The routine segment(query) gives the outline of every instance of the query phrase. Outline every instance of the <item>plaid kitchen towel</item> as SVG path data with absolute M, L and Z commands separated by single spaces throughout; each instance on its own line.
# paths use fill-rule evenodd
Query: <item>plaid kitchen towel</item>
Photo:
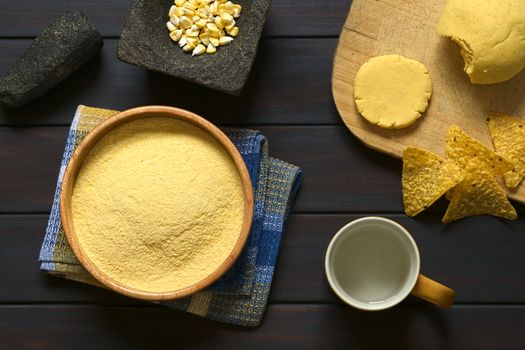
M 265 137 L 257 131 L 241 129 L 223 129 L 238 149 L 246 164 L 252 180 L 254 195 L 254 216 L 251 231 L 243 252 L 232 268 L 213 285 L 205 290 L 183 299 L 161 303 L 166 306 L 185 311 L 214 320 L 244 326 L 258 326 L 262 320 L 268 298 L 282 235 L 289 211 L 301 182 L 301 170 L 297 167 L 268 156 L 268 144 Z M 119 112 L 110 110 L 79 106 L 72 123 L 62 161 L 51 213 L 41 249 L 39 260 L 41 269 L 51 274 L 86 283 L 101 286 L 80 264 L 67 243 L 60 221 L 59 205 L 60 189 L 65 169 L 75 149 L 85 136 L 99 124 Z

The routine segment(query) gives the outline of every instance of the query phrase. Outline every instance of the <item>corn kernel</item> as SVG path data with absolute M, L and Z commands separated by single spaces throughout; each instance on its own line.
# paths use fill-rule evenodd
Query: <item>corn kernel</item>
M 185 9 L 192 10 L 192 11 L 196 9 L 196 5 L 195 7 L 192 3 L 188 2 L 185 2 L 183 6 Z
M 189 37 L 198 37 L 199 33 L 199 30 L 195 31 L 191 29 L 187 29 L 185 32 L 186 36 Z
M 175 15 L 170 18 L 170 22 L 177 27 L 179 26 L 180 22 L 180 18 L 177 16 Z
M 183 16 L 184 14 L 183 8 L 181 7 L 177 7 L 175 11 L 175 15 L 177 15 L 179 17 Z
M 209 36 L 218 37 L 220 36 L 220 31 L 218 27 L 213 23 L 208 23 L 207 26 L 207 33 Z
M 214 22 L 219 29 L 222 29 L 223 28 L 223 24 L 221 19 L 220 16 L 216 16 L 215 18 L 214 16 Z
M 188 17 L 184 16 L 183 15 L 180 19 L 179 24 L 181 28 L 186 29 L 190 28 L 191 27 L 193 23 L 192 22 Z
M 207 21 L 206 19 L 201 19 L 196 22 L 195 23 L 195 24 L 199 29 L 204 27 L 205 25 L 206 27 Z
M 208 15 L 206 13 L 204 9 L 204 11 L 202 10 L 198 10 L 194 12 L 196 13 L 195 14 L 200 18 L 206 20 L 208 19 Z
M 209 37 L 209 40 L 212 45 L 216 47 L 219 46 L 219 39 L 215 37 Z
M 225 26 L 234 22 L 234 20 L 233 16 L 226 12 L 225 12 L 220 15 L 222 21 Z
M 214 30 L 212 31 L 219 30 L 219 26 L 218 28 L 217 25 L 215 23 L 211 22 L 210 22 L 206 24 L 206 27 L 209 29 Z
M 199 38 L 203 44 L 207 46 L 210 42 L 209 37 L 205 32 L 204 34 L 200 34 L 199 37 Z
M 169 17 L 171 18 L 172 16 L 176 15 L 176 11 L 177 7 L 178 6 L 172 5 L 170 8 L 168 16 Z
M 175 25 L 170 21 L 169 20 L 166 24 L 167 27 L 170 32 L 171 32 L 177 29 Z
M 220 32 L 218 30 L 216 31 L 208 29 L 206 30 L 206 34 L 208 34 L 210 38 L 212 37 L 219 38 L 220 36 Z
M 213 15 L 217 14 L 218 10 L 219 3 L 217 2 L 219 1 L 215 1 L 211 4 L 210 5 L 210 11 Z
M 180 29 L 173 31 L 169 34 L 171 39 L 175 42 L 177 42 L 181 39 L 182 35 L 183 34 L 181 29 Z
M 230 44 L 233 40 L 233 38 L 229 36 L 222 36 L 219 38 L 219 42 L 220 46 L 224 46 Z
M 235 20 L 234 22 L 224 27 L 224 31 L 225 29 L 227 33 L 228 32 L 233 28 L 234 28 L 236 23 L 235 24 Z
M 184 47 L 187 43 L 187 38 L 185 34 L 183 34 L 180 39 L 178 43 L 180 47 Z
M 187 52 L 191 51 L 195 48 L 194 47 L 188 44 L 186 45 L 182 48 L 185 52 Z
M 232 14 L 234 18 L 238 18 L 240 15 L 242 10 L 242 6 L 238 4 L 234 4 Z
M 187 8 L 183 8 L 183 12 L 186 16 L 191 17 L 193 17 L 195 14 L 196 13 L 192 10 Z
M 238 27 L 234 27 L 232 28 L 228 31 L 227 32 L 230 36 L 235 37 L 237 36 L 239 32 L 239 28 Z
M 199 44 L 200 44 L 200 39 L 199 39 L 196 37 L 187 37 L 187 44 L 193 47 L 194 47 Z
M 200 55 L 206 52 L 206 47 L 204 45 L 200 44 L 195 47 L 195 48 L 192 52 L 192 56 Z
M 184 5 L 185 1 L 186 0 L 175 0 L 175 5 L 179 7 L 182 7 Z
M 211 44 L 208 44 L 206 49 L 206 53 L 211 54 L 215 54 L 217 51 L 216 47 L 210 43 Z

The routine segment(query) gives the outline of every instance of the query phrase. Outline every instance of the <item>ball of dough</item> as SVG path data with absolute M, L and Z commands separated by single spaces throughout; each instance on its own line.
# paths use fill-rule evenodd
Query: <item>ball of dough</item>
M 383 128 L 397 129 L 407 127 L 415 122 L 427 108 L 432 91 L 431 79 L 427 68 L 420 62 L 397 55 L 386 55 L 372 58 L 360 67 L 354 82 L 354 98 L 359 113 L 368 121 Z
M 481 84 L 488 84 L 502 82 L 512 78 L 525 67 L 525 0 L 449 0 L 445 6 L 438 24 L 438 33 L 451 39 L 459 44 L 461 48 L 460 52 L 465 62 L 464 70 L 469 76 L 472 83 Z

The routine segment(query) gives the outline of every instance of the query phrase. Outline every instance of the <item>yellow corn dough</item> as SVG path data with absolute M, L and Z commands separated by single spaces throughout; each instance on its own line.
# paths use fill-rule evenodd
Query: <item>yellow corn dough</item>
M 502 82 L 512 78 L 520 72 L 525 66 L 525 0 L 449 0 L 443 10 L 437 29 L 439 34 L 450 38 L 459 44 L 461 54 L 465 62 L 464 70 L 469 76 L 472 83 L 487 84 Z
M 427 108 L 432 92 L 432 84 L 428 70 L 422 63 L 397 55 L 376 56 L 363 64 L 357 73 L 354 84 L 354 97 L 357 108 L 360 114 L 371 123 L 383 128 L 397 129 L 407 127 L 415 122 Z
M 236 243 L 240 233 L 244 212 L 244 193 L 239 173 L 227 151 L 212 137 L 202 129 L 192 124 L 168 118 L 147 118 L 130 122 L 114 130 L 101 139 L 88 155 L 81 168 L 74 186 L 72 201 L 73 223 L 80 243 L 87 255 L 103 273 L 116 281 L 139 290 L 154 292 L 167 292 L 184 288 L 207 277 L 227 258 Z

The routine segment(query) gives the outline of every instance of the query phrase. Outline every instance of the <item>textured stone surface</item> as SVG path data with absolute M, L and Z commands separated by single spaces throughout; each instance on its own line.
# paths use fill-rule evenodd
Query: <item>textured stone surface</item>
M 177 44 L 170 40 L 166 26 L 168 18 L 168 11 L 173 2 L 169 0 L 132 0 L 132 7 L 119 43 L 118 54 L 119 59 L 125 62 L 193 82 L 234 95 L 240 94 L 248 76 L 255 58 L 266 15 L 272 0 L 238 0 L 234 1 L 243 6 L 243 11 L 237 22 L 240 33 L 230 45 L 220 47 L 215 55 L 192 56 L 182 51 Z
M 40 96 L 65 79 L 96 54 L 103 46 L 103 39 L 83 13 L 76 11 L 71 11 L 58 18 L 43 31 L 17 61 L 0 81 L 0 101 L 12 107 L 20 106 Z

